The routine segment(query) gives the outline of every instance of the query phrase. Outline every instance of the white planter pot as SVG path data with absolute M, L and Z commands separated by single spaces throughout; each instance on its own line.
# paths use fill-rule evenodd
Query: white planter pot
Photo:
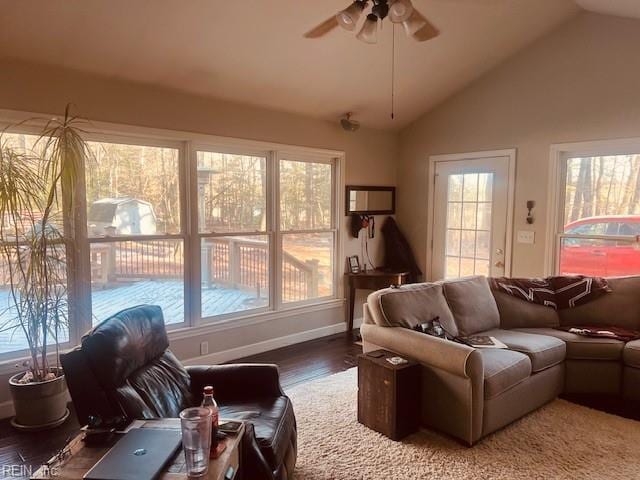
M 56 427 L 63 423 L 68 417 L 67 401 L 68 397 L 66 381 L 63 374 L 54 379 L 42 382 L 37 382 L 25 384 L 17 383 L 24 373 L 13 375 L 9 380 L 9 385 L 15 411 L 15 416 L 10 423 L 17 429 L 34 431 L 47 429 Z

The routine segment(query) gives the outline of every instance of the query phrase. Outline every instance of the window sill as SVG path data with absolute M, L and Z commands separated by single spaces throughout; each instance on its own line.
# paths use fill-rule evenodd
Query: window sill
M 203 321 L 198 326 L 190 327 L 177 328 L 168 332 L 169 339 L 174 340 L 190 338 L 199 335 L 250 326 L 274 320 L 280 318 L 284 318 L 312 312 L 328 310 L 335 308 L 340 308 L 344 306 L 345 300 L 341 298 L 333 298 L 327 300 L 312 304 L 283 308 L 277 311 L 264 311 L 226 318 L 221 320 Z

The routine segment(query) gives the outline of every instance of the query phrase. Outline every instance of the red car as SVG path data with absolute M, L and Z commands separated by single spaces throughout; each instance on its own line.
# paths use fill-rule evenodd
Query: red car
M 560 274 L 577 274 L 597 276 L 619 276 L 640 274 L 640 251 L 638 241 L 630 237 L 640 237 L 640 215 L 627 215 L 623 216 L 610 216 L 588 217 L 565 225 L 565 234 L 627 236 L 630 241 L 622 241 L 598 239 L 567 238 L 563 239 L 560 255 Z

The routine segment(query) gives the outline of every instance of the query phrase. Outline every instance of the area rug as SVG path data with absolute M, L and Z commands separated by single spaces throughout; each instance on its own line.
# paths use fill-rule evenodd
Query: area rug
M 298 459 L 295 474 L 295 480 L 336 479 L 362 480 L 471 479 L 511 480 L 516 479 L 640 479 L 640 422 L 619 417 L 561 400 L 557 400 L 490 436 L 470 449 L 448 437 L 429 430 L 422 430 L 400 442 L 393 441 L 357 423 L 357 372 L 355 368 L 326 378 L 294 387 L 287 392 L 292 399 L 298 423 Z

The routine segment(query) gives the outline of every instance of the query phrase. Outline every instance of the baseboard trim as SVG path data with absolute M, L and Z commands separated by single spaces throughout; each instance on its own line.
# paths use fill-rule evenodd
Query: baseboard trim
M 7 400 L 7 401 L 0 403 L 0 419 L 3 419 L 11 417 L 15 414 L 14 406 L 12 401 L 11 400 Z
M 284 347 L 298 343 L 316 339 L 346 331 L 346 324 L 342 322 L 340 323 L 296 333 L 259 342 L 188 359 L 181 361 L 185 365 L 214 364 L 218 364 Z

